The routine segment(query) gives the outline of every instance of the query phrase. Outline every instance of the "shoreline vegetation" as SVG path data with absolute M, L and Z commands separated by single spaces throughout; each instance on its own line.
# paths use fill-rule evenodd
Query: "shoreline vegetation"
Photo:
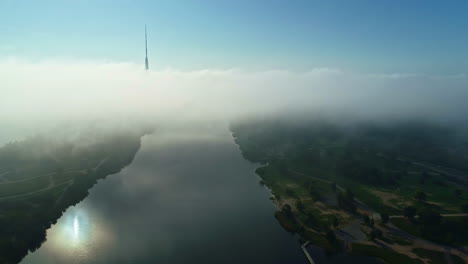
M 46 239 L 46 232 L 62 215 L 68 207 L 75 205 L 85 198 L 92 186 L 109 175 L 117 173 L 132 162 L 140 147 L 142 136 L 150 132 L 149 129 L 136 129 L 131 131 L 115 131 L 103 133 L 98 135 L 94 132 L 85 133 L 77 140 L 61 140 L 48 136 L 37 136 L 18 142 L 8 143 L 0 149 L 0 227 L 0 263 L 18 263 L 30 252 L 36 251 Z
M 463 214 L 468 201 L 467 181 L 468 139 L 452 129 L 425 123 L 398 123 L 390 125 L 362 124 L 344 125 L 318 120 L 296 122 L 276 119 L 272 120 L 256 120 L 232 123 L 230 129 L 245 158 L 250 161 L 262 164 L 256 171 L 262 185 L 270 189 L 272 195 L 271 200 L 279 207 L 274 216 L 285 230 L 299 235 L 301 244 L 307 241 L 323 249 L 329 254 L 347 254 L 374 257 L 388 263 L 444 263 L 445 259 L 450 259 L 454 263 L 466 263 L 468 256 L 458 247 L 468 245 L 465 232 L 468 228 L 468 217 L 454 217 L 442 216 Z M 434 236 L 427 235 L 437 230 L 441 223 L 448 227 Z M 457 223 L 456 228 L 448 228 L 453 223 Z M 439 261 L 442 254 L 444 261 Z

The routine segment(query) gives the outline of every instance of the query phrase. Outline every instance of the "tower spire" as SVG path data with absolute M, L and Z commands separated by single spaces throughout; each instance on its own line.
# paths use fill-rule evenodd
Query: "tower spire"
M 149 70 L 148 54 L 147 45 L 147 36 L 146 23 L 145 26 L 145 70 Z

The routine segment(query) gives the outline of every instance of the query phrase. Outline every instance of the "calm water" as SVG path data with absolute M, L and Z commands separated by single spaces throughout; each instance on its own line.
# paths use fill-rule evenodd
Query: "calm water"
M 22 264 L 45 263 L 228 263 L 307 263 L 295 237 L 283 230 L 274 217 L 274 208 L 269 198 L 269 192 L 259 184 L 259 179 L 254 173 L 255 165 L 243 159 L 239 150 L 225 124 L 215 124 L 195 127 L 168 127 L 160 129 L 153 134 L 143 138 L 142 146 L 133 163 L 118 174 L 107 177 L 92 188 L 88 197 L 76 206 L 69 208 L 59 221 L 47 233 L 47 240 L 39 250 L 26 256 Z

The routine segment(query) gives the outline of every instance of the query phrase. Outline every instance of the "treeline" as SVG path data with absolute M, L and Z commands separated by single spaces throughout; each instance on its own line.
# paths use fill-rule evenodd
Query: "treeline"
M 320 120 L 290 120 L 271 119 L 267 120 L 255 120 L 231 124 L 231 130 L 245 157 L 253 162 L 268 162 L 275 159 L 287 159 L 297 163 L 313 166 L 324 166 L 338 175 L 371 185 L 387 186 L 396 185 L 401 178 L 406 176 L 404 160 L 409 160 L 439 165 L 464 171 L 468 171 L 468 134 L 461 129 L 452 128 L 424 122 L 397 122 L 386 124 L 379 124 L 367 122 L 343 123 Z
M 444 217 L 438 212 L 430 208 L 418 209 L 412 206 L 404 208 L 403 214 L 406 218 L 404 219 L 393 220 L 404 229 L 415 234 L 416 235 L 428 240 L 439 243 L 456 246 L 465 245 L 468 241 L 468 222 L 466 217 Z M 462 207 L 465 213 L 468 213 L 468 204 L 464 204 Z

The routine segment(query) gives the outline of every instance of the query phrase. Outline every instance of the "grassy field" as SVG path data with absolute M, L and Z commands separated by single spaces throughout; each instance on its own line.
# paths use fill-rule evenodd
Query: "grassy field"
M 26 180 L 12 183 L 4 183 L 0 184 L 0 197 L 5 197 L 24 194 L 27 193 L 39 190 L 46 188 L 49 184 L 49 176 L 45 175 L 46 176 L 37 177 L 30 180 Z
M 468 245 L 468 217 L 444 217 L 441 224 L 437 226 L 437 230 L 428 231 L 424 231 L 417 219 L 413 223 L 405 219 L 393 219 L 391 220 L 393 224 L 403 230 L 413 235 L 438 243 L 456 246 L 464 246 Z
M 53 179 L 56 184 L 58 184 L 69 181 L 75 178 L 76 177 L 82 176 L 84 172 L 80 171 L 71 171 L 73 172 L 68 172 L 56 173 L 53 175 Z
M 412 250 L 412 251 L 422 258 L 430 259 L 430 264 L 445 264 L 447 263 L 446 259 L 445 254 L 444 252 L 436 251 L 429 250 L 421 248 L 416 248 Z M 459 257 L 455 255 L 451 254 L 451 258 L 454 264 L 464 264 L 465 262 Z
M 358 244 L 352 244 L 352 253 L 358 254 L 375 257 L 380 259 L 384 261 L 389 264 L 399 263 L 403 264 L 423 264 L 422 260 L 411 258 L 405 255 L 400 254 L 393 251 L 375 246 L 370 245 Z

